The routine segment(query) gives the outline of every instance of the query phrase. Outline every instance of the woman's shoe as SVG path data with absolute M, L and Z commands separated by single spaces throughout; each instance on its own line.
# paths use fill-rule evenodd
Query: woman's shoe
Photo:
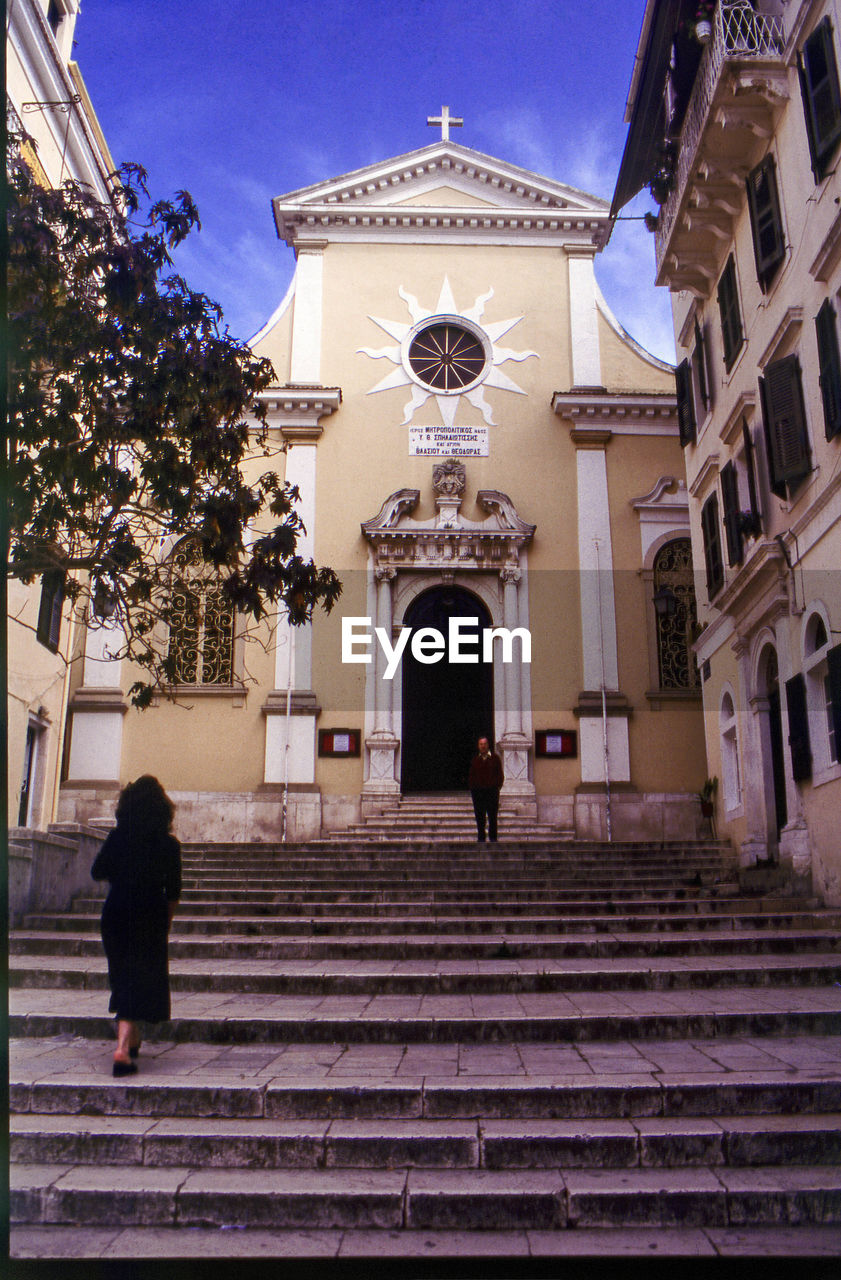
M 122 1077 L 137 1073 L 138 1069 L 137 1064 L 132 1061 L 126 1062 L 120 1059 L 114 1059 L 113 1063 L 112 1072 L 114 1077 Z

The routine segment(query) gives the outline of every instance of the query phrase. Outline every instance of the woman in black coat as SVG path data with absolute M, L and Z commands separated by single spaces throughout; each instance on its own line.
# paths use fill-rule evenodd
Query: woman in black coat
M 109 1008 L 117 1016 L 117 1044 L 113 1061 L 113 1074 L 120 1077 L 137 1071 L 135 1060 L 140 1046 L 137 1021 L 160 1022 L 170 1018 L 170 996 L 168 966 L 168 933 L 181 890 L 181 846 L 170 831 L 175 809 L 157 779 L 146 774 L 123 788 L 116 809 L 116 829 L 109 833 L 93 865 L 92 878 L 111 882 L 101 916 L 101 933 L 107 958 L 111 993 Z

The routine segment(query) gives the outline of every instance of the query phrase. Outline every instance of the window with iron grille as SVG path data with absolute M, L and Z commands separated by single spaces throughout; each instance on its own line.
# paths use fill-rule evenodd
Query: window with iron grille
M 664 544 L 657 553 L 653 567 L 653 587 L 655 593 L 664 588 L 670 591 L 676 603 L 673 614 L 656 615 L 657 648 L 659 683 L 661 689 L 698 689 L 700 684 L 698 668 L 692 649 L 697 622 L 691 542 L 689 538 L 675 538 Z
M 702 532 L 706 572 L 706 581 L 708 596 L 710 600 L 724 584 L 724 571 L 719 520 L 719 508 L 717 494 L 712 494 L 703 505 L 701 515 Z
M 784 257 L 785 251 L 781 210 L 776 174 L 776 166 L 772 155 L 768 155 L 749 175 L 747 181 L 748 200 L 758 280 L 763 291 L 768 288 Z
M 841 97 L 831 21 L 826 16 L 806 42 L 798 62 L 812 167 L 816 181 L 820 181 L 827 173 L 841 135 Z
M 208 577 L 198 546 L 188 541 L 176 548 L 172 556 L 172 565 L 177 578 L 173 595 L 168 654 L 174 683 L 186 685 L 230 685 L 233 680 L 234 611 L 217 578 Z
M 717 294 L 721 322 L 725 370 L 730 371 L 742 347 L 744 339 L 734 256 L 730 255 L 719 282 Z
M 826 299 L 819 311 L 815 321 L 816 325 L 820 375 L 820 384 L 823 406 L 826 439 L 831 439 L 841 431 L 841 366 L 835 310 L 830 300 Z

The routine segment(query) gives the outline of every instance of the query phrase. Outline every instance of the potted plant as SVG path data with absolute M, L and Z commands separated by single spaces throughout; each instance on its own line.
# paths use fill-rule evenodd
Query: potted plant
M 702 815 L 707 818 L 711 818 L 714 814 L 715 806 L 714 798 L 717 791 L 718 783 L 717 777 L 712 777 L 705 780 L 701 790 L 698 794 L 701 806 Z
M 710 42 L 712 35 L 712 20 L 715 8 L 715 4 L 705 0 L 698 4 L 696 12 L 694 28 L 694 36 L 700 44 L 705 45 Z

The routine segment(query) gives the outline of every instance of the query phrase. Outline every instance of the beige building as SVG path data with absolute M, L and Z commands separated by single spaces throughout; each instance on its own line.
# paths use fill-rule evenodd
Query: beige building
M 13 826 L 44 828 L 56 819 L 66 716 L 71 679 L 70 657 L 78 643 L 77 630 L 65 602 L 62 580 L 52 577 L 29 587 L 12 580 L 9 587 L 8 692 L 9 817 Z M 76 63 L 72 59 L 73 34 L 79 5 L 78 0 L 18 0 L 7 6 L 7 117 L 10 128 L 26 132 L 35 142 L 24 147 L 27 161 L 44 184 L 56 186 L 68 176 L 87 182 L 104 202 L 109 198 L 108 175 L 115 169 Z
M 614 202 L 614 213 L 645 184 L 661 204 L 655 233 L 657 283 L 670 287 L 680 356 L 677 380 L 702 631 L 695 649 L 702 677 L 709 773 L 718 777 L 718 829 L 739 846 L 743 866 L 779 862 L 796 885 L 811 886 L 831 903 L 841 902 L 841 851 L 837 831 L 841 792 L 841 408 L 838 315 L 841 280 L 841 181 L 836 173 L 841 150 L 840 7 L 825 0 L 713 4 L 699 29 L 696 3 L 667 4 L 652 0 L 647 5 L 628 105 L 629 135 Z
M 420 149 L 280 197 L 273 203 L 278 235 L 298 261 L 290 291 L 251 345 L 272 359 L 278 383 L 267 396 L 272 447 L 301 496 L 302 554 L 337 570 L 345 586 L 337 609 L 301 629 L 276 620 L 249 639 L 211 591 L 188 601 L 168 640 L 181 674 L 175 703 L 162 698 L 145 713 L 128 709 L 125 692 L 137 674 L 107 659 L 107 632 L 91 630 L 73 678 L 70 734 L 59 814 L 68 821 L 107 817 L 118 786 L 145 770 L 155 771 L 177 803 L 179 834 L 223 839 L 300 838 L 340 829 L 409 795 L 462 790 L 477 735 L 493 737 L 505 766 L 504 804 L 578 835 L 662 836 L 699 833 L 698 791 L 705 773 L 699 684 L 689 650 L 695 622 L 689 544 L 689 497 L 683 480 L 672 368 L 643 351 L 613 318 L 597 286 L 594 265 L 612 227 L 605 202 L 450 141 L 446 109 L 439 139 Z M 677 613 L 657 619 L 652 596 L 671 586 Z M 190 556 L 183 544 L 162 554 Z

